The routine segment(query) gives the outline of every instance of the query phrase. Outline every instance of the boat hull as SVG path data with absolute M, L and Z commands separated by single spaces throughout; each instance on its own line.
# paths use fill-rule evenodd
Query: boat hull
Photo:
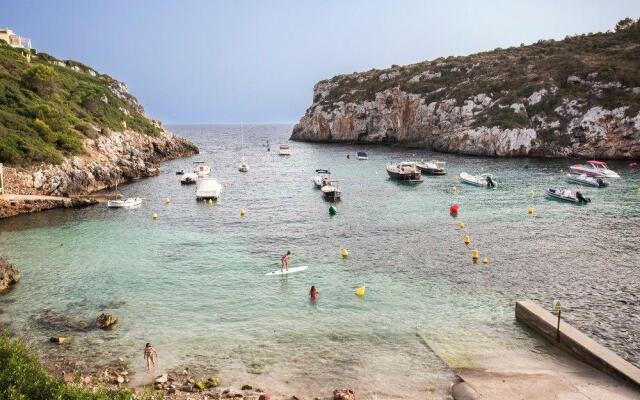
M 547 196 L 553 199 L 557 199 L 558 200 L 577 204 L 580 201 L 575 197 L 570 197 L 562 195 L 561 194 L 556 192 L 555 189 L 547 188 L 545 192 Z
M 420 173 L 410 172 L 412 173 L 398 173 L 387 169 L 387 172 L 390 178 L 394 180 L 406 182 L 410 182 L 417 183 L 422 182 L 421 175 Z
M 576 183 L 587 186 L 594 187 L 598 187 L 600 188 L 605 187 L 609 184 L 603 181 L 602 182 L 602 178 L 592 177 L 582 177 L 578 175 L 572 174 L 567 174 L 567 181 L 574 183 Z M 601 183 L 596 180 L 601 179 Z

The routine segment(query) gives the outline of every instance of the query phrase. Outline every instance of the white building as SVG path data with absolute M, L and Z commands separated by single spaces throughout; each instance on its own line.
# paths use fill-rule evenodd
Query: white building
M 3 40 L 11 46 L 15 48 L 22 48 L 31 49 L 31 42 L 30 38 L 20 36 L 14 33 L 11 29 L 7 27 L 8 28 L 0 28 L 0 40 Z

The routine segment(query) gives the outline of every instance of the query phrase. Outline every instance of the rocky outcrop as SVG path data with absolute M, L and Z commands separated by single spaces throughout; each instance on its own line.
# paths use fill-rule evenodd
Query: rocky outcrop
M 473 155 L 510 156 L 565 157 L 571 156 L 627 159 L 640 157 L 640 56 L 640 46 L 632 45 L 640 36 L 640 27 L 635 24 L 633 29 L 611 33 L 578 36 L 560 41 L 541 41 L 533 45 L 454 58 L 441 59 L 410 65 L 338 76 L 315 84 L 313 102 L 292 132 L 292 140 L 318 142 L 379 143 L 430 148 L 437 151 Z
M 76 208 L 83 207 L 95 204 L 99 201 L 95 199 L 87 198 L 72 198 L 60 197 L 62 198 L 50 199 L 25 199 L 15 200 L 14 199 L 6 200 L 0 197 L 0 219 L 23 214 L 48 210 L 58 208 Z
M 20 278 L 20 273 L 17 268 L 5 260 L 0 257 L 0 293 L 4 292 L 12 286 L 19 282 Z
M 118 321 L 118 319 L 115 315 L 104 313 L 102 314 L 101 314 L 97 317 L 96 321 L 98 328 L 105 330 L 109 330 L 113 328 Z

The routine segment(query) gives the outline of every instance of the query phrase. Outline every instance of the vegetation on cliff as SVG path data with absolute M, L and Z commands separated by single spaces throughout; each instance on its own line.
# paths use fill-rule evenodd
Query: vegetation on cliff
M 157 135 L 161 130 L 158 124 L 146 117 L 143 109 L 127 91 L 126 86 L 106 75 L 98 73 L 86 66 L 74 61 L 61 61 L 45 53 L 32 52 L 30 64 L 26 57 L 26 50 L 12 48 L 0 39 L 0 162 L 12 165 L 27 165 L 38 162 L 59 164 L 65 156 L 83 153 L 82 140 L 86 138 L 94 138 L 102 133 L 103 129 L 118 130 L 129 129 L 149 135 Z

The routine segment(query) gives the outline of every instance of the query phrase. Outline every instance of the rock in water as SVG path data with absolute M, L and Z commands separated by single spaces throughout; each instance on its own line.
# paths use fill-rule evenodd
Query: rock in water
M 20 277 L 20 272 L 11 264 L 4 259 L 0 258 L 0 292 L 7 290 L 10 286 L 15 284 L 19 281 Z
M 155 383 L 160 384 L 166 383 L 168 380 L 168 375 L 166 374 L 162 374 L 155 379 Z
M 333 400 L 356 400 L 356 397 L 354 391 L 350 389 L 335 389 L 333 393 Z
M 98 316 L 97 320 L 96 320 L 99 328 L 107 330 L 108 329 L 112 329 L 113 327 L 118 321 L 117 317 L 111 314 L 103 313 Z

